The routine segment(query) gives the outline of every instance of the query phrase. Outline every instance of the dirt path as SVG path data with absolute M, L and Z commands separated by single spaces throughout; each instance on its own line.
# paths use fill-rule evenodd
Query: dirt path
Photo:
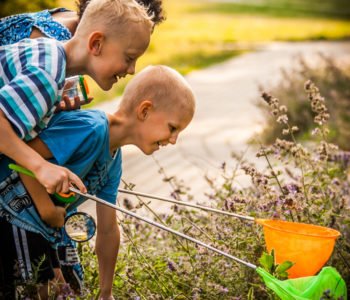
M 168 176 L 176 176 L 191 188 L 191 192 L 197 200 L 204 199 L 203 193 L 209 189 L 203 175 L 208 174 L 215 177 L 220 171 L 220 165 L 225 161 L 232 165 L 234 163 L 230 157 L 231 150 L 240 151 L 247 149 L 246 143 L 247 139 L 260 129 L 262 120 L 261 115 L 254 103 L 259 97 L 258 85 L 272 83 L 278 81 L 281 68 L 291 68 L 295 63 L 296 56 L 300 54 L 312 62 L 320 51 L 321 52 L 338 59 L 350 59 L 350 41 L 346 42 L 327 42 L 275 43 L 263 47 L 257 52 L 249 53 L 203 70 L 191 73 L 187 78 L 194 90 L 197 98 L 197 110 L 193 121 L 180 138 L 176 146 L 164 148 L 152 157 L 145 156 L 137 149 L 133 147 L 124 147 L 123 152 L 123 179 L 136 185 L 135 190 L 166 196 L 170 194 L 171 190 L 170 186 L 162 181 L 162 176 L 158 173 L 159 168 L 155 162 L 154 157 L 163 166 Z M 96 107 L 105 111 L 113 111 L 117 104 L 118 99 Z M 160 210 L 165 207 L 155 200 L 152 206 Z M 247 157 L 254 159 L 254 152 L 251 148 L 247 153 Z M 92 205 L 87 203 L 83 208 L 92 212 Z

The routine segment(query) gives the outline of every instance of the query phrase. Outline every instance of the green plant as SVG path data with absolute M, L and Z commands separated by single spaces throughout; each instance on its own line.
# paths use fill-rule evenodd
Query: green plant
M 276 264 L 274 251 L 272 248 L 271 253 L 263 252 L 262 255 L 259 260 L 260 265 L 267 271 L 275 277 L 279 279 L 287 279 L 288 277 L 288 269 L 290 269 L 294 264 L 294 263 L 290 261 L 286 261 L 281 264 Z

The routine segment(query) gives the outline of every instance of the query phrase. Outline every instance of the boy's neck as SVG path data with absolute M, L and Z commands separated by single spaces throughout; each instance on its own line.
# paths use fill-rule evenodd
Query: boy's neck
M 84 55 L 83 48 L 80 44 L 79 40 L 74 37 L 72 39 L 64 43 L 63 45 L 66 55 L 66 77 L 68 77 L 78 75 L 82 75 L 86 74 L 86 65 Z
M 110 151 L 112 154 L 117 149 L 125 145 L 132 144 L 132 130 L 129 130 L 133 127 L 130 121 L 130 119 L 118 111 L 113 114 L 107 114 L 108 120 L 109 129 Z

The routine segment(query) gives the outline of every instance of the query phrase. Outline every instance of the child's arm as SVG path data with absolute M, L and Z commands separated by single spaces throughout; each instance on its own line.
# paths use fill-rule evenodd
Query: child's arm
M 35 205 L 42 220 L 52 227 L 62 227 L 64 224 L 64 219 L 66 213 L 64 207 L 55 206 L 44 187 L 39 183 L 37 179 L 19 172 L 19 175 L 26 189 L 31 197 Z M 40 155 L 40 157 L 47 159 L 52 158 L 52 154 L 43 142 L 38 137 L 28 143 L 29 149 L 33 150 Z
M 42 220 L 52 227 L 63 227 L 66 213 L 64 207 L 55 206 L 47 193 L 45 189 L 36 179 L 26 175 L 19 173 L 20 176 L 23 183 L 31 197 L 37 209 Z
M 12 159 L 25 168 L 26 168 L 34 173 L 37 179 L 46 189 L 48 193 L 63 192 L 68 192 L 70 183 L 72 183 L 78 187 L 82 192 L 86 192 L 86 189 L 80 178 L 67 169 L 50 163 L 43 158 L 39 153 L 32 149 L 16 135 L 9 122 L 0 108 L 0 152 Z
M 96 204 L 97 218 L 97 232 L 96 245 L 95 250 L 98 258 L 99 266 L 99 272 L 100 288 L 101 292 L 100 299 L 114 299 L 112 295 L 112 288 L 114 272 L 119 248 L 120 238 L 119 228 L 117 223 L 115 210 L 109 207 L 107 207 L 101 204 Z

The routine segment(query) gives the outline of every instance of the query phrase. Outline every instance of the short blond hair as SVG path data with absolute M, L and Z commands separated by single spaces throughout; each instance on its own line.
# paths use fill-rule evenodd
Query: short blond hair
M 86 8 L 76 31 L 76 35 L 86 36 L 88 34 L 92 31 L 99 30 L 103 31 L 107 35 L 111 35 L 122 34 L 128 27 L 124 26 L 132 23 L 143 23 L 151 29 L 154 25 L 152 20 L 153 16 L 147 13 L 147 7 L 144 7 L 134 0 L 91 0 Z
M 132 112 L 135 107 L 144 100 L 152 100 L 155 109 L 163 110 L 178 109 L 190 114 L 193 115 L 195 110 L 195 97 L 190 86 L 182 75 L 175 70 L 167 66 L 159 65 L 155 66 L 148 66 L 136 75 L 128 84 L 126 88 L 119 108 L 128 113 Z

